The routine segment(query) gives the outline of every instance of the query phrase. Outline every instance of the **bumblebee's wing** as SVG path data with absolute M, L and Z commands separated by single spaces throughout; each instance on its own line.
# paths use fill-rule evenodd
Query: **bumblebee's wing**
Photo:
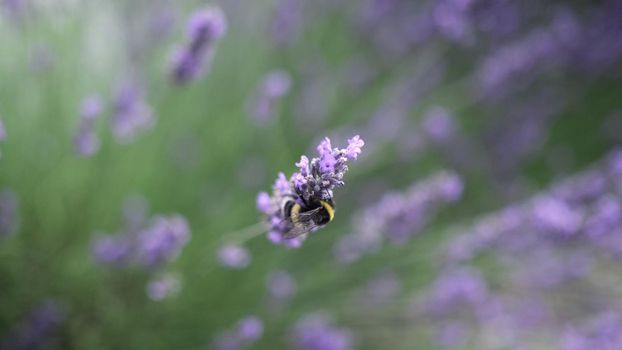
M 286 239 L 291 239 L 295 238 L 299 236 L 310 232 L 317 227 L 318 227 L 313 220 L 314 216 L 323 208 L 317 208 L 312 210 L 298 214 L 296 220 L 291 222 L 291 228 L 282 236 Z
M 295 238 L 310 232 L 312 228 L 313 227 L 308 227 L 304 225 L 298 224 L 294 225 L 291 229 L 284 233 L 283 238 L 287 240 Z

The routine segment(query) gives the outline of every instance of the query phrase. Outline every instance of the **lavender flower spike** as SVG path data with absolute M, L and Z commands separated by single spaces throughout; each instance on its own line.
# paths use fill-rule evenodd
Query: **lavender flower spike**
M 282 98 L 288 94 L 292 84 L 292 78 L 286 71 L 280 70 L 275 70 L 266 74 L 263 78 L 254 94 L 249 101 L 248 111 L 251 121 L 260 126 L 265 126 L 271 124 L 277 115 L 278 107 Z
M 172 78 L 175 83 L 182 85 L 199 78 L 210 63 L 213 57 L 215 42 L 225 34 L 227 29 L 227 23 L 226 18 L 223 12 L 219 7 L 214 6 L 210 6 L 202 9 L 195 13 L 189 20 L 187 30 L 188 42 L 185 46 L 174 53 L 173 58 L 171 73 Z
M 95 122 L 102 112 L 102 106 L 101 99 L 96 95 L 86 97 L 83 101 L 80 112 L 80 120 L 78 129 L 74 136 L 74 150 L 78 155 L 86 157 L 94 155 L 100 149 L 100 141 L 95 130 Z
M 144 93 L 141 87 L 135 81 L 127 80 L 119 88 L 116 96 L 111 128 L 114 136 L 119 143 L 128 143 L 133 141 L 139 133 L 152 127 L 155 123 L 154 114 L 144 97 Z
M 357 159 L 365 142 L 357 135 L 348 140 L 348 147 L 341 149 L 332 147 L 330 138 L 324 138 L 317 147 L 318 157 L 310 159 L 306 156 L 301 156 L 300 161 L 294 164 L 299 168 L 298 172 L 293 173 L 288 181 L 284 174 L 280 173 L 273 187 L 272 197 L 265 192 L 259 193 L 257 200 L 257 208 L 265 215 L 268 228 L 268 237 L 274 244 L 283 244 L 293 247 L 299 247 L 307 234 L 291 239 L 285 239 L 285 234 L 292 229 L 292 224 L 284 214 L 282 208 L 284 202 L 293 198 L 300 203 L 307 203 L 320 200 L 332 201 L 334 188 L 344 186 L 343 178 L 348 169 L 347 161 Z

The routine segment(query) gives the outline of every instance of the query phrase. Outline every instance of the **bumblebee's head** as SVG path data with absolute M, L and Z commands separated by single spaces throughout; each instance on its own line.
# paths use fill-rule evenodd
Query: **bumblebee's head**
M 322 209 L 318 212 L 317 218 L 315 220 L 316 224 L 321 225 L 325 225 L 332 221 L 334 216 L 334 204 L 332 200 L 324 201 L 325 200 L 320 200 L 320 204 L 322 205 Z

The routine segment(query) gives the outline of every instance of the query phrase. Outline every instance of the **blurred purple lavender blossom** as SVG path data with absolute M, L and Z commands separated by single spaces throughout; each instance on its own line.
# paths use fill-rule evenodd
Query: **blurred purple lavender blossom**
M 284 304 L 290 301 L 292 297 L 296 294 L 297 290 L 297 284 L 295 280 L 292 275 L 285 271 L 276 271 L 271 273 L 268 277 L 267 282 L 267 288 L 269 297 L 271 303 L 278 304 Z
M 552 10 L 549 22 L 529 32 L 521 38 L 509 44 L 505 44 L 494 50 L 483 62 L 476 74 L 479 88 L 485 95 L 502 96 L 518 88 L 524 87 L 550 72 L 567 71 L 588 73 L 588 77 L 595 73 L 604 72 L 622 59 L 622 43 L 619 39 L 622 29 L 620 22 L 620 4 L 616 1 L 606 1 L 600 6 L 596 7 L 586 15 L 580 16 L 568 7 L 561 6 Z
M 96 134 L 95 123 L 102 112 L 103 108 L 100 97 L 96 95 L 92 95 L 87 97 L 83 100 L 80 112 L 80 119 L 78 129 L 74 137 L 74 149 L 77 154 L 81 156 L 88 157 L 93 155 L 100 149 L 100 141 Z
M 561 340 L 560 350 L 587 350 L 592 349 L 613 350 L 622 348 L 622 320 L 619 313 L 610 310 L 600 313 L 593 318 L 573 327 L 568 327 Z
M 248 104 L 248 111 L 250 118 L 256 125 L 263 126 L 271 124 L 276 116 L 280 100 L 288 94 L 292 84 L 291 77 L 285 70 L 274 70 L 267 73 L 262 79 L 254 94 L 251 98 Z
M 560 38 L 555 32 L 555 23 L 553 22 L 546 26 L 534 29 L 518 40 L 500 47 L 492 51 L 476 71 L 476 75 L 479 88 L 485 94 L 495 96 L 502 95 L 518 87 L 525 86 L 537 79 L 539 75 L 563 64 L 562 58 L 566 52 L 566 48 Z
M 5 350 L 23 350 L 47 348 L 61 325 L 65 319 L 66 315 L 56 303 L 51 301 L 47 301 L 40 304 L 35 307 L 17 324 L 13 327 L 0 343 L 0 349 Z
M 124 232 L 114 235 L 97 235 L 92 242 L 92 253 L 95 261 L 102 264 L 120 267 L 126 267 L 131 264 L 135 264 L 152 269 L 160 267 L 176 258 L 190 238 L 190 230 L 185 219 L 179 215 L 166 216 L 154 216 L 150 222 L 138 228 L 130 221 Z
M 440 208 L 447 204 L 457 201 L 461 197 L 463 189 L 463 182 L 458 175 L 448 172 L 441 172 L 431 177 L 416 183 L 403 193 L 386 193 L 376 204 L 362 210 L 354 215 L 352 233 L 344 236 L 335 244 L 333 252 L 338 262 L 346 264 L 356 261 L 364 254 L 372 253 L 379 249 L 385 237 L 395 244 L 404 244 L 414 235 L 422 230 Z
M 152 127 L 155 122 L 152 110 L 144 98 L 142 89 L 135 82 L 128 80 L 119 87 L 115 100 L 114 111 L 112 118 L 112 132 L 118 142 L 123 143 L 128 143 L 133 141 L 139 133 Z
M 430 288 L 430 292 L 425 298 L 424 306 L 427 311 L 434 315 L 439 315 L 454 314 L 459 309 L 466 305 L 470 308 L 477 309 L 487 301 L 489 296 L 487 284 L 482 275 L 477 270 L 466 267 L 460 267 L 451 269 L 441 273 L 439 277 L 435 280 Z
M 18 227 L 19 219 L 19 213 L 18 215 L 19 206 L 17 194 L 13 191 L 9 189 L 5 189 L 0 192 L 0 237 L 5 237 L 16 232 Z
M 618 208 L 622 206 L 622 202 L 615 187 L 616 181 L 622 173 L 622 152 L 613 150 L 603 162 L 588 169 L 581 173 L 553 183 L 550 187 L 523 201 L 489 214 L 478 220 L 469 229 L 461 226 L 458 230 L 464 233 L 451 239 L 445 247 L 446 259 L 451 262 L 464 262 L 472 259 L 481 251 L 492 248 L 506 252 L 517 250 L 522 251 L 535 249 L 547 241 L 581 241 L 622 257 L 622 243 L 615 233 L 622 221 L 622 213 Z
M 182 216 L 174 215 L 169 217 L 157 216 L 152 219 L 152 224 L 138 234 L 137 241 L 137 254 L 138 262 L 143 265 L 149 267 L 156 267 L 161 265 L 176 258 L 185 244 L 190 240 L 190 231 L 186 221 Z
M 1 2 L 0 4 L 6 15 L 8 18 L 19 20 L 26 12 L 28 4 L 25 0 L 0 0 Z
M 175 276 L 170 274 L 165 275 L 160 277 L 152 280 L 147 284 L 146 289 L 147 294 L 150 299 L 154 301 L 161 301 L 165 299 L 169 298 L 175 295 L 179 292 L 181 285 L 180 279 Z
M 428 137 L 433 141 L 439 143 L 443 143 L 451 141 L 451 138 L 457 133 L 454 117 L 448 110 L 441 106 L 433 106 L 426 111 L 423 117 L 422 128 Z
M 284 174 L 280 173 L 273 187 L 272 197 L 265 192 L 259 193 L 257 197 L 257 209 L 266 215 L 266 222 L 269 227 L 268 237 L 274 244 L 284 244 L 290 247 L 299 247 L 307 235 L 302 235 L 293 239 L 286 239 L 282 236 L 291 228 L 289 223 L 283 215 L 281 208 L 282 202 L 288 198 L 294 197 L 307 202 L 311 199 L 333 200 L 333 188 L 344 186 L 343 177 L 348 170 L 347 161 L 358 159 L 358 157 L 365 142 L 357 135 L 348 140 L 348 147 L 341 149 L 332 147 L 330 139 L 326 138 L 317 146 L 318 156 L 309 160 L 304 154 L 296 165 L 300 171 L 293 173 L 289 181 Z
M 256 316 L 252 315 L 248 315 L 239 321 L 234 329 L 226 331 L 217 337 L 212 344 L 212 348 L 216 350 L 241 350 L 250 346 L 262 337 L 263 333 L 263 321 Z
M 134 247 L 130 237 L 119 235 L 109 235 L 97 234 L 93 240 L 91 245 L 91 249 L 93 257 L 97 263 L 118 267 L 125 267 L 129 264 L 132 257 Z
M 329 316 L 323 313 L 315 313 L 306 315 L 295 324 L 291 335 L 292 343 L 297 350 L 345 350 L 352 349 L 354 345 L 352 334 L 347 329 L 335 327 Z
M 177 50 L 173 55 L 171 71 L 171 76 L 174 82 L 180 85 L 186 84 L 201 77 L 209 67 L 214 55 L 216 42 L 224 36 L 227 30 L 227 21 L 223 11 L 218 6 L 207 6 L 195 12 L 189 20 L 187 26 L 187 37 L 188 41 L 185 46 Z
M 473 4 L 477 1 L 467 0 L 444 0 L 436 2 L 433 13 L 434 23 L 441 34 L 448 39 L 466 45 L 473 44 L 474 40 L 472 17 L 472 10 Z
M 223 266 L 228 267 L 234 269 L 243 269 L 249 266 L 251 262 L 251 256 L 248 250 L 244 246 L 233 244 L 227 244 L 220 247 L 217 255 L 219 263 Z
M 167 38 L 171 33 L 174 27 L 176 20 L 176 16 L 175 9 L 172 2 L 168 1 L 161 2 L 156 2 L 156 6 L 152 7 L 150 15 L 148 27 L 150 37 L 154 40 L 162 41 L 163 38 Z
M 300 0 L 278 0 L 275 5 L 270 23 L 269 33 L 274 43 L 280 47 L 289 46 L 295 42 L 299 36 L 302 28 L 304 19 L 303 15 L 304 5 L 304 1 Z
M 402 284 L 397 274 L 393 272 L 384 272 L 375 276 L 370 280 L 366 284 L 361 291 L 360 297 L 363 304 L 369 304 L 373 306 L 388 304 L 396 299 L 402 288 Z
M 260 339 L 263 334 L 263 322 L 257 317 L 253 315 L 244 318 L 238 322 L 237 329 L 237 333 L 239 337 L 243 342 L 247 344 L 251 344 Z

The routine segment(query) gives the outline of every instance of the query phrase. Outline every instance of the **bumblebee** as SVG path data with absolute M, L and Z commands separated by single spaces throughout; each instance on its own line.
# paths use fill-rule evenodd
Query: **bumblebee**
M 282 203 L 282 214 L 288 224 L 288 229 L 284 235 L 284 239 L 292 239 L 299 236 L 316 230 L 323 227 L 332 221 L 334 217 L 335 207 L 332 200 L 326 200 L 311 198 L 305 201 L 302 196 L 298 197 L 290 196 Z

